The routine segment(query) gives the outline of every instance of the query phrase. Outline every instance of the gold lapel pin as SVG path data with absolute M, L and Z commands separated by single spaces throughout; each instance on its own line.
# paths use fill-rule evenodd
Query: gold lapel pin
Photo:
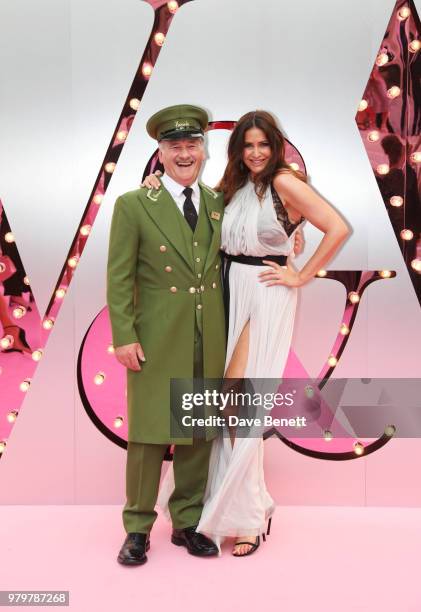
M 216 211 L 212 211 L 211 214 L 211 218 L 215 220 L 219 221 L 220 219 L 221 214 L 220 213 Z

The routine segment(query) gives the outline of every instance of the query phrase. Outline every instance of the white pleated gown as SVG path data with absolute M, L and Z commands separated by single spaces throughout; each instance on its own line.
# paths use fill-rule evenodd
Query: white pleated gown
M 250 320 L 248 359 L 244 378 L 259 379 L 253 388 L 255 392 L 276 392 L 288 356 L 293 328 L 297 294 L 296 289 L 278 285 L 269 287 L 259 281 L 258 276 L 266 267 L 232 263 L 229 275 L 230 297 L 228 341 L 225 370 L 229 364 L 240 335 L 246 324 Z M 228 536 L 255 536 L 264 532 L 267 519 L 274 513 L 275 505 L 266 488 L 263 467 L 263 438 L 253 433 L 247 438 L 237 438 L 232 449 L 229 437 L 221 435 L 214 441 L 210 457 L 209 474 L 202 515 L 197 530 L 207 535 L 220 546 L 222 539 Z M 225 210 L 222 228 L 221 247 L 224 252 L 234 255 L 242 254 L 261 257 L 267 255 L 292 255 L 293 251 L 295 228 L 290 237 L 277 218 L 270 187 L 260 203 L 257 197 L 253 183 L 249 181 L 242 189 L 237 192 Z M 173 471 L 171 465 L 164 479 L 157 503 L 168 516 L 168 500 L 174 487 Z

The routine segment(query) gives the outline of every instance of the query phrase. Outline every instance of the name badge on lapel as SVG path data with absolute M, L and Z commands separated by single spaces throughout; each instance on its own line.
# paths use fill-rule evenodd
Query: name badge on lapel
M 216 211 L 212 211 L 211 214 L 211 218 L 215 220 L 219 221 L 220 219 L 221 214 L 220 213 Z

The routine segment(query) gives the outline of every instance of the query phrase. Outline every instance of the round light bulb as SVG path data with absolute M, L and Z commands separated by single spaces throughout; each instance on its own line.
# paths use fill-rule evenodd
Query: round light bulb
M 115 418 L 114 423 L 114 427 L 119 428 L 123 425 L 124 419 L 123 421 L 123 417 L 119 416 Z
M 112 173 L 114 172 L 116 165 L 114 162 L 109 162 L 105 164 L 104 168 L 106 172 L 111 174 Z
M 392 276 L 392 272 L 388 270 L 382 270 L 380 271 L 379 272 L 379 276 L 380 274 L 381 278 L 385 278 L 383 279 L 390 278 Z
M 77 256 L 73 256 L 67 260 L 69 261 L 67 262 L 70 268 L 76 268 L 78 264 L 79 260 L 79 257 Z
M 28 276 L 25 276 L 23 280 L 24 284 L 28 286 L 30 285 L 30 282 Z
M 342 323 L 340 329 L 340 334 L 346 336 L 344 335 L 348 335 L 350 331 L 348 326 L 344 323 Z
M 4 350 L 6 350 L 12 346 L 14 342 L 14 340 L 13 336 L 9 335 L 7 335 L 0 339 L 0 348 Z
M 367 139 L 371 142 L 376 142 L 379 140 L 380 136 L 379 132 L 376 130 L 374 130 L 368 133 Z
M 355 444 L 354 442 L 354 451 L 356 455 L 362 455 L 364 452 L 364 447 L 360 442 L 356 442 Z
M 1 442 L 0 440 L 0 455 L 5 450 L 6 446 L 6 441 L 2 440 Z
M 421 151 L 417 151 L 413 153 L 412 153 L 410 157 L 411 161 L 415 162 L 416 163 L 421 163 Z
M 415 53 L 421 48 L 421 41 L 416 39 L 410 43 L 408 47 L 410 52 Z
M 15 410 L 13 410 L 9 412 L 7 416 L 7 419 L 9 423 L 13 423 L 15 422 L 18 415 L 18 412 Z
M 290 168 L 295 171 L 299 171 L 299 165 L 297 163 L 293 162 L 290 165 L 289 163 Z
M 399 10 L 397 16 L 400 21 L 407 19 L 411 14 L 409 7 L 404 6 L 406 7 L 403 7 Z
M 360 297 L 358 293 L 353 291 L 351 291 L 350 293 L 349 291 L 348 297 L 349 301 L 353 304 L 357 304 L 360 300 Z
M 96 194 L 93 199 L 93 202 L 98 205 L 100 205 L 102 202 L 103 198 L 103 194 Z
M 88 225 L 83 225 L 80 229 L 80 234 L 83 236 L 87 236 L 90 234 L 91 230 L 91 225 L 87 224 Z
M 336 357 L 334 355 L 330 355 L 327 361 L 327 362 L 330 367 L 334 367 L 336 366 L 338 362 Z
M 389 173 L 390 169 L 389 165 L 387 164 L 379 164 L 377 167 L 377 173 L 380 175 L 385 175 Z
M 168 10 L 173 14 L 175 14 L 179 7 L 178 2 L 175 0 L 170 0 L 167 4 Z
M 31 384 L 31 379 L 25 379 L 24 381 L 20 383 L 19 387 L 22 392 L 27 392 Z
M 101 372 L 98 372 L 94 377 L 94 383 L 99 386 L 100 385 L 102 385 L 105 379 L 105 373 Z
M 7 232 L 4 236 L 4 240 L 8 243 L 13 243 L 15 240 L 14 236 L 12 232 Z
M 66 289 L 64 288 L 60 288 L 56 290 L 55 295 L 58 299 L 62 299 L 65 295 L 66 293 Z
M 54 324 L 54 323 L 53 319 L 49 318 L 43 321 L 43 328 L 46 330 L 50 330 L 53 328 Z
M 399 207 L 403 205 L 404 201 L 402 197 L 400 196 L 392 196 L 390 199 L 390 204 L 395 207 Z
M 120 130 L 117 134 L 117 140 L 121 141 L 122 142 L 126 140 L 128 133 L 126 130 Z
M 323 269 L 322 269 L 317 272 L 317 276 L 321 278 L 326 277 L 327 273 L 327 271 Z
M 401 89 L 397 86 L 393 86 L 387 91 L 387 95 L 390 99 L 394 99 L 396 98 L 400 95 L 401 91 Z
M 32 355 L 32 359 L 37 362 L 39 362 L 41 359 L 43 355 L 43 351 L 40 349 L 36 349 L 38 350 L 33 351 Z
M 107 353 L 110 354 L 114 354 L 115 352 L 114 346 L 111 343 L 107 348 Z
M 161 32 L 157 32 L 154 36 L 154 40 L 155 42 L 158 46 L 162 47 L 165 41 L 165 35 Z
M 396 431 L 396 427 L 393 425 L 387 425 L 384 432 L 386 436 L 391 437 L 394 435 Z
M 331 431 L 329 430 L 325 430 L 323 435 L 326 442 L 330 442 L 333 438 L 333 435 Z
M 152 63 L 146 62 L 142 65 L 142 73 L 145 78 L 149 78 L 151 76 L 153 69 Z
M 412 240 L 414 236 L 413 232 L 409 229 L 403 229 L 400 233 L 401 238 L 406 241 Z
M 140 105 L 140 100 L 136 98 L 132 98 L 129 102 L 129 106 L 134 110 L 137 111 Z
M 382 66 L 386 64 L 389 60 L 389 57 L 387 53 L 383 52 L 381 53 L 379 53 L 376 59 L 376 62 L 377 66 Z
M 16 307 L 13 310 L 13 317 L 17 319 L 20 319 L 25 316 L 25 315 L 27 311 L 25 307 L 21 305 Z
M 358 111 L 361 112 L 367 109 L 368 108 L 368 104 L 367 100 L 363 99 L 360 102 L 358 107 Z
M 411 261 L 411 266 L 416 272 L 421 273 L 421 259 L 416 258 Z

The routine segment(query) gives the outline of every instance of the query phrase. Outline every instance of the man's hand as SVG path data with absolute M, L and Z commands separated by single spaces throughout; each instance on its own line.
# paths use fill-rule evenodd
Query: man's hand
M 303 252 L 304 244 L 304 239 L 303 235 L 302 230 L 301 228 L 298 228 L 295 234 L 294 241 L 294 251 L 295 255 L 299 255 Z
M 125 367 L 132 370 L 136 371 L 140 371 L 142 369 L 139 362 L 142 361 L 142 362 L 146 361 L 143 350 L 140 343 L 134 343 L 126 345 L 115 348 L 115 355 L 118 361 Z

